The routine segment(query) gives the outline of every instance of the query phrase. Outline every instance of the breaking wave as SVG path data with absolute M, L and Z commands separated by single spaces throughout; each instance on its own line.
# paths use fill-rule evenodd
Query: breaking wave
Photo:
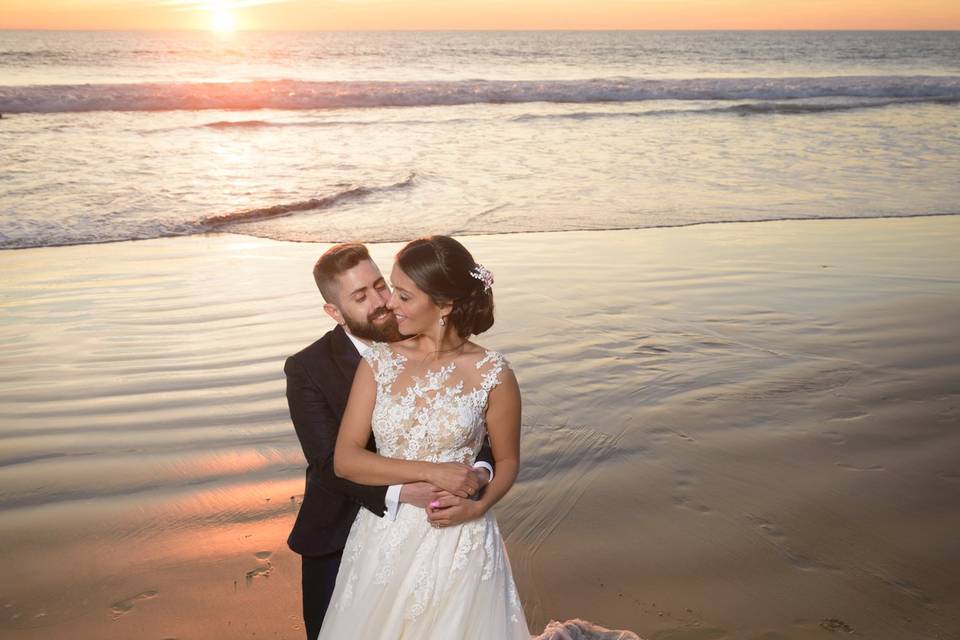
M 682 115 L 729 114 L 744 116 L 761 115 L 796 115 L 850 111 L 881 108 L 892 106 L 919 103 L 953 105 L 960 104 L 960 96 L 955 97 L 927 98 L 865 99 L 858 99 L 815 103 L 811 102 L 754 102 L 715 107 L 662 109 L 638 111 L 598 111 L 546 114 L 523 114 L 510 119 L 515 122 L 562 119 L 583 121 L 606 118 L 634 118 Z
M 480 80 L 401 82 L 374 81 L 318 82 L 288 80 L 222 83 L 167 83 L 0 86 L 0 113 L 51 113 L 105 111 L 234 110 L 272 109 L 293 110 L 348 108 L 404 107 L 535 102 L 578 103 L 630 102 L 656 100 L 752 100 L 779 101 L 812 98 L 867 98 L 924 101 L 960 101 L 960 76 L 839 76 L 831 77 L 759 78 L 707 78 L 655 80 L 620 77 L 562 81 L 506 81 Z M 220 126 L 261 126 L 258 121 L 247 121 L 246 125 L 224 124 Z
M 415 173 L 410 173 L 406 179 L 390 185 L 375 187 L 355 185 L 325 196 L 299 201 L 236 211 L 204 217 L 199 221 L 199 225 L 209 231 L 229 225 L 256 221 L 284 216 L 305 211 L 329 208 L 345 201 L 364 197 L 375 193 L 402 189 L 412 186 L 416 177 Z
M 98 217 L 94 216 L 81 228 L 43 219 L 12 219 L 7 226 L 6 233 L 0 230 L 0 250 L 113 242 L 191 235 L 215 231 L 241 231 L 233 227 L 247 223 L 309 211 L 328 209 L 352 200 L 358 200 L 374 194 L 408 189 L 416 184 L 416 174 L 412 171 L 406 178 L 394 183 L 380 186 L 348 185 L 325 195 L 302 200 L 234 211 L 206 216 L 195 220 L 178 221 L 164 220 L 127 220 L 121 225 L 111 213 Z

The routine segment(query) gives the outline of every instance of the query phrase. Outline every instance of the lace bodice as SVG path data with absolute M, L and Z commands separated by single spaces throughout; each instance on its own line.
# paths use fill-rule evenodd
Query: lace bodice
M 372 368 L 377 385 L 377 396 L 372 419 L 372 427 L 380 454 L 387 457 L 411 460 L 472 463 L 482 445 L 485 433 L 485 415 L 489 393 L 500 382 L 504 368 L 509 366 L 504 357 L 497 352 L 487 351 L 473 362 L 454 362 L 433 368 L 407 367 L 407 358 L 385 343 L 374 343 L 364 357 Z

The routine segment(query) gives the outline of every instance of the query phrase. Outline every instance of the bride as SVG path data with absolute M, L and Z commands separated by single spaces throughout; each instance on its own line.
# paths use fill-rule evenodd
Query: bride
M 334 464 L 337 475 L 361 484 L 384 485 L 426 481 L 446 491 L 441 500 L 433 502 L 429 520 L 420 509 L 401 510 L 394 522 L 361 509 L 350 531 L 331 603 L 319 636 L 321 640 L 350 638 L 426 640 L 456 638 L 494 640 L 531 639 L 498 526 L 490 510 L 511 488 L 519 469 L 520 395 L 516 378 L 503 357 L 469 340 L 493 325 L 492 277 L 459 242 L 444 235 L 410 241 L 398 254 L 391 276 L 394 291 L 388 305 L 396 314 L 401 334 L 414 336 L 396 344 L 375 343 L 357 370 L 337 441 Z M 475 457 L 488 434 L 495 461 L 495 476 L 477 498 L 468 465 Z M 365 449 L 372 429 L 380 454 Z M 442 509 L 454 503 L 458 509 Z

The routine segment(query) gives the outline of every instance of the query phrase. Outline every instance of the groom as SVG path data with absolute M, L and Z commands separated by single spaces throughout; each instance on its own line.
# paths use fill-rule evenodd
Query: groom
M 361 505 L 378 516 L 394 519 L 402 504 L 425 509 L 441 492 L 428 483 L 414 483 L 389 487 L 359 485 L 337 477 L 333 469 L 333 457 L 337 435 L 355 373 L 363 353 L 372 341 L 392 342 L 401 338 L 394 315 L 386 306 L 391 292 L 364 244 L 349 243 L 334 246 L 321 256 L 313 270 L 314 278 L 324 300 L 324 310 L 338 325 L 314 343 L 287 359 L 284 369 L 287 381 L 286 394 L 291 417 L 307 462 L 305 492 L 297 519 L 288 539 L 288 546 L 302 557 L 302 590 L 304 623 L 308 640 L 316 640 L 332 595 L 343 549 L 351 526 Z M 478 488 L 486 484 L 493 475 L 492 455 L 486 443 L 475 464 L 474 479 Z M 376 444 L 372 435 L 366 448 L 376 452 Z

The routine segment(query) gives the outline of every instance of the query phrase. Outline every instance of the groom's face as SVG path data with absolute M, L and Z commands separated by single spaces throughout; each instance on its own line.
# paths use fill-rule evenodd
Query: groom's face
M 390 291 L 380 271 L 372 261 L 364 260 L 341 274 L 337 278 L 338 288 L 336 309 L 350 333 L 359 338 L 377 341 L 393 341 L 399 338 L 396 316 L 385 305 L 390 296 Z

